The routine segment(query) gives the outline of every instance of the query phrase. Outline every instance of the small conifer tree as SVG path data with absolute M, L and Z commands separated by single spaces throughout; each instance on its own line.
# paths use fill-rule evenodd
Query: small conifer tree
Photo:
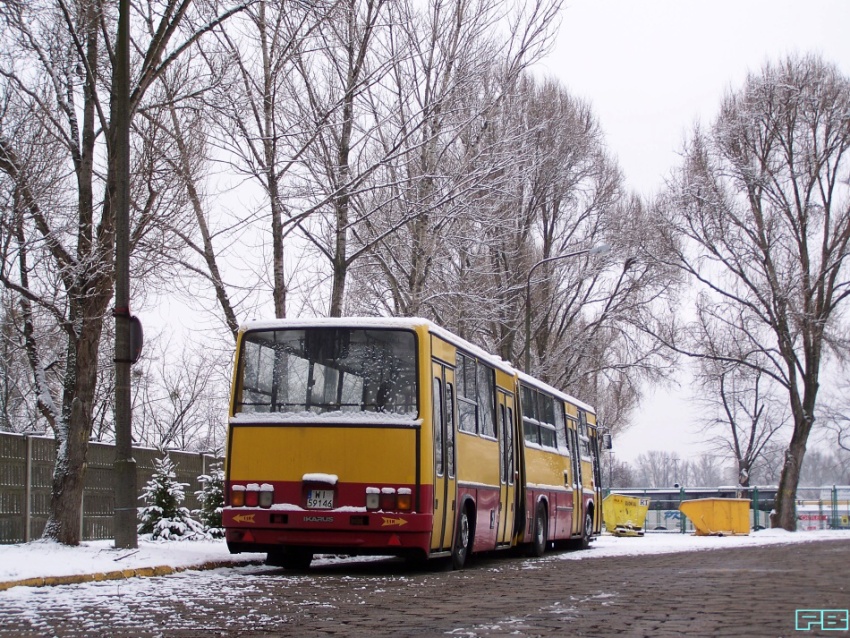
M 222 511 L 224 503 L 224 474 L 221 463 L 216 463 L 211 466 L 209 474 L 199 476 L 198 480 L 202 483 L 203 489 L 195 492 L 201 505 L 200 509 L 193 511 L 203 525 L 208 536 L 212 538 L 224 538 L 224 532 L 222 524 Z
M 145 487 L 140 498 L 147 504 L 139 509 L 140 523 L 137 530 L 142 534 L 150 534 L 152 540 L 190 540 L 204 537 L 203 526 L 191 517 L 189 510 L 181 505 L 185 499 L 184 488 L 187 484 L 177 482 L 174 464 L 166 453 L 162 458 L 155 460 L 155 472 Z

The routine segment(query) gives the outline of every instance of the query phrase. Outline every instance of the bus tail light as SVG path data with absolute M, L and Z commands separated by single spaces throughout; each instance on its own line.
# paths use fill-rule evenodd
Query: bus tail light
M 396 508 L 396 493 L 395 488 L 386 487 L 381 489 L 380 502 L 380 509 L 384 511 L 394 511 Z
M 234 485 L 231 490 L 231 494 L 230 505 L 233 507 L 243 507 L 245 504 L 245 487 L 241 485 Z
M 245 505 L 248 507 L 257 507 L 259 503 L 259 498 L 260 490 L 258 484 L 248 484 L 245 494 Z
M 381 488 L 373 487 L 366 487 L 366 507 L 367 511 L 379 511 L 391 512 L 395 511 L 406 512 L 412 511 L 413 500 L 412 497 L 412 490 L 409 488 L 403 488 L 385 487 Z
M 397 495 L 397 509 L 400 511 L 410 511 L 412 508 L 412 491 L 408 488 L 399 488 Z

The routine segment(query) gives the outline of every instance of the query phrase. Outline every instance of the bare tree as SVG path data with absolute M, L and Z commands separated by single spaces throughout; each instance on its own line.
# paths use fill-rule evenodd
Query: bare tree
M 164 449 L 171 448 L 205 451 L 217 446 L 219 453 L 224 440 L 225 412 L 222 408 L 227 402 L 228 380 L 221 378 L 223 371 L 229 371 L 230 352 L 219 352 L 211 348 L 209 342 L 181 344 L 180 355 L 176 362 L 173 354 L 173 345 L 169 339 L 160 343 L 155 352 L 147 356 L 144 366 L 134 370 L 138 381 L 134 399 L 134 439 L 142 445 Z
M 415 109 L 440 113 L 420 127 L 401 163 L 389 163 L 387 183 L 397 196 L 379 201 L 354 233 L 359 245 L 371 244 L 366 257 L 353 272 L 358 293 L 352 306 L 357 312 L 425 315 L 509 360 L 521 360 L 526 341 L 522 331 L 528 284 L 533 372 L 555 386 L 569 388 L 599 406 L 609 429 L 624 426 L 638 399 L 640 379 L 656 375 L 664 362 L 659 347 L 634 327 L 641 315 L 651 315 L 654 298 L 665 290 L 668 274 L 633 248 L 647 232 L 635 233 L 647 215 L 639 200 L 625 195 L 619 170 L 606 151 L 601 130 L 588 105 L 572 97 L 554 81 L 539 81 L 528 75 L 510 76 L 503 73 L 511 64 L 480 64 L 482 59 L 500 58 L 476 49 L 473 57 L 458 68 L 476 73 L 455 78 L 445 96 L 435 91 L 434 106 L 423 100 Z M 616 246 L 607 260 L 587 255 L 557 262 L 559 256 L 605 243 Z M 415 86 L 416 71 L 398 63 L 394 69 L 400 87 Z M 436 86 L 444 76 L 437 74 L 423 86 Z M 482 50 L 492 50 L 492 40 L 476 44 Z M 399 94 L 418 95 L 415 91 L 399 89 Z M 460 48 L 467 53 L 474 48 L 468 44 Z
M 260 187 L 263 197 L 256 216 L 270 218 L 271 252 L 271 282 L 274 316 L 286 317 L 289 280 L 286 275 L 285 246 L 287 238 L 297 226 L 288 203 L 293 180 L 297 182 L 306 171 L 302 157 L 328 124 L 329 112 L 316 113 L 315 119 L 298 112 L 297 105 L 304 97 L 294 92 L 292 77 L 297 71 L 296 57 L 307 39 L 316 46 L 314 55 L 321 55 L 325 46 L 316 43 L 315 31 L 330 18 L 341 11 L 342 2 L 308 4 L 271 2 L 260 0 L 236 19 L 216 30 L 216 42 L 204 45 L 203 53 L 211 74 L 219 79 L 204 97 L 204 116 L 216 123 L 215 134 L 210 141 L 223 152 L 216 159 Z M 203 235 L 202 253 L 220 305 L 235 335 L 235 321 L 214 256 L 211 237 L 202 220 L 200 201 L 195 206 Z M 259 281 L 265 279 L 266 261 L 265 255 L 259 266 Z M 249 222 L 254 215 L 246 215 L 244 209 L 236 215 Z M 247 208 L 246 200 L 239 203 Z
M 484 186 L 490 168 L 474 162 L 485 142 L 482 134 L 506 92 L 525 68 L 547 49 L 552 33 L 552 21 L 561 2 L 543 0 L 523 6 L 498 3 L 487 0 L 465 0 L 461 2 L 433 2 L 425 8 L 416 3 L 399 3 L 389 11 L 397 28 L 385 42 L 391 53 L 385 62 L 386 76 L 369 86 L 367 107 L 379 160 L 368 170 L 373 181 L 357 200 L 358 221 L 348 224 L 354 239 L 347 264 L 364 257 L 365 261 L 355 274 L 356 285 L 374 291 L 365 301 L 361 298 L 351 303 L 363 307 L 373 303 L 395 314 L 438 314 L 425 283 L 441 276 L 439 256 L 443 242 L 462 232 L 463 212 Z M 499 26 L 514 27 L 518 24 L 501 39 L 497 36 Z
M 785 453 L 773 525 L 796 530 L 795 496 L 809 436 L 814 425 L 822 364 L 839 334 L 836 329 L 850 291 L 847 268 L 850 233 L 850 197 L 847 150 L 850 145 L 850 82 L 835 67 L 811 55 L 766 65 L 759 74 L 750 75 L 741 91 L 729 92 L 711 129 L 698 128 L 684 151 L 684 164 L 671 181 L 669 191 L 659 207 L 659 230 L 670 243 L 658 256 L 675 255 L 668 263 L 679 269 L 700 289 L 696 311 L 700 324 L 728 328 L 736 335 L 729 352 L 706 352 L 699 339 L 675 341 L 656 331 L 671 347 L 690 356 L 711 358 L 757 369 L 785 389 L 794 431 Z M 758 360 L 741 355 L 758 352 Z
M 58 449 L 49 517 L 44 536 L 69 545 L 79 543 L 79 519 L 88 440 L 92 429 L 100 345 L 104 320 L 114 287 L 114 195 L 118 178 L 115 160 L 118 144 L 107 100 L 111 90 L 110 67 L 115 46 L 107 39 L 114 31 L 114 16 L 107 6 L 95 0 L 9 3 L 0 14 L 5 36 L 0 61 L 4 104 L 0 150 L 0 172 L 12 206 L 4 216 L 4 232 L 15 239 L 5 253 L 0 282 L 19 296 L 25 349 L 33 376 L 39 412 L 55 432 Z M 171 0 L 165 3 L 135 5 L 136 76 L 129 89 L 131 114 L 143 107 L 149 87 L 182 51 L 223 16 L 213 15 L 208 23 L 200 12 L 189 16 L 192 2 Z M 49 382 L 36 319 L 40 312 L 49 317 L 65 338 L 61 390 L 54 393 Z M 168 206 L 153 187 L 142 194 L 138 186 L 134 191 L 134 229 L 130 240 L 136 249 L 144 244 L 160 206 Z M 147 162 L 145 146 L 136 149 L 136 159 Z
M 633 467 L 627 462 L 619 460 L 610 454 L 605 454 L 600 458 L 601 466 L 601 474 L 604 486 L 611 488 L 622 488 L 639 487 L 641 486 L 635 477 L 635 473 Z
M 807 453 L 806 460 L 801 476 L 800 482 L 802 486 L 813 487 L 821 487 L 837 485 L 847 485 L 850 481 L 850 454 L 845 450 L 839 448 L 830 450 L 812 449 Z
M 0 292 L 0 358 L 0 431 L 13 432 L 28 432 L 35 431 L 38 418 L 34 402 L 29 399 L 33 396 L 31 376 L 27 374 L 28 368 L 25 354 L 21 346 L 22 336 L 20 324 L 20 313 L 11 294 L 5 289 Z
M 695 487 L 718 487 L 727 483 L 728 479 L 724 475 L 724 469 L 721 464 L 726 457 L 719 457 L 713 454 L 703 454 L 690 462 L 690 480 L 689 485 Z
M 680 459 L 673 453 L 665 451 L 652 450 L 639 455 L 635 460 L 635 468 L 636 480 L 641 486 L 657 488 L 671 488 L 677 482 L 682 484 L 684 466 L 680 467 Z
M 835 443 L 837 447 L 845 452 L 850 452 L 850 397 L 850 380 L 846 377 L 829 395 L 822 415 L 826 429 L 835 435 Z
M 736 463 L 738 484 L 745 487 L 749 486 L 750 477 L 763 452 L 773 438 L 789 422 L 787 405 L 780 402 L 770 388 L 770 379 L 757 367 L 748 367 L 704 358 L 699 380 L 702 390 L 697 401 L 708 408 L 705 421 L 706 431 L 712 433 L 714 446 L 721 452 L 732 455 Z

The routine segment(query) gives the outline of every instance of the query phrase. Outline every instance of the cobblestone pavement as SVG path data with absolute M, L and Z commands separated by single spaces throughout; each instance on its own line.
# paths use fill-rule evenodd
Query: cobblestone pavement
M 839 630 L 798 632 L 795 628 L 796 609 L 850 609 L 850 541 L 821 541 L 810 543 L 645 556 L 570 560 L 570 553 L 555 553 L 536 560 L 504 556 L 478 559 L 462 572 L 412 568 L 393 560 L 317 567 L 301 575 L 266 567 L 252 567 L 142 579 L 45 588 L 16 588 L 0 593 L 0 636 L 82 636 L 192 638 L 219 636 L 246 638 L 282 636 L 415 636 L 664 636 L 848 636 L 850 632 Z

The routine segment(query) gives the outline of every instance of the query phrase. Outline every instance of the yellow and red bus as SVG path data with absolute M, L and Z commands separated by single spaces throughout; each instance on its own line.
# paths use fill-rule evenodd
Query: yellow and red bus
M 253 322 L 243 326 L 238 335 L 226 455 L 226 500 L 222 518 L 230 552 L 266 552 L 270 564 L 304 570 L 317 553 L 398 555 L 414 559 L 450 557 L 455 568 L 462 567 L 471 554 L 523 546 L 539 557 L 549 546 L 572 543 L 585 547 L 602 526 L 597 427 L 593 408 L 517 370 L 505 362 L 424 319 L 344 318 Z

